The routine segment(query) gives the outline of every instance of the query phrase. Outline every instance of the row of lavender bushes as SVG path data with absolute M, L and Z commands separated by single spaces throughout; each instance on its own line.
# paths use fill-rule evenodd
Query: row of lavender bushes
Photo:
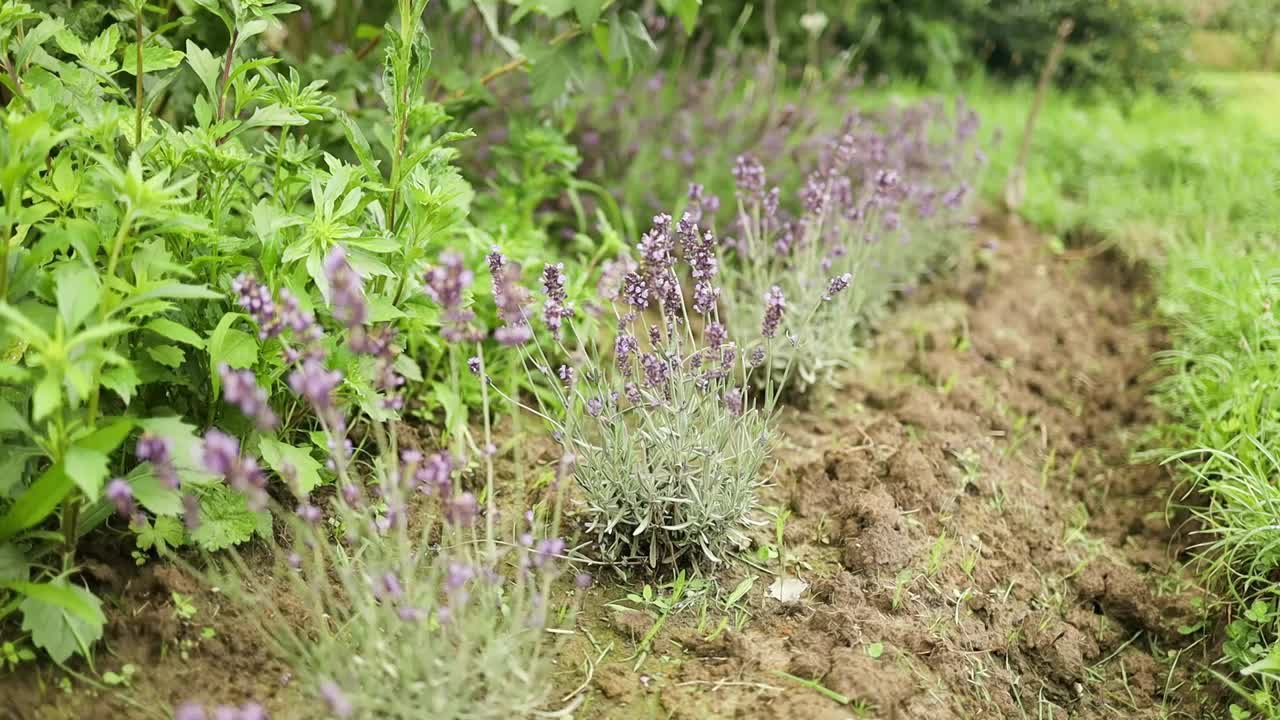
M 290 363 L 289 386 L 307 403 L 327 435 L 338 491 L 276 512 L 291 519 L 287 541 L 274 546 L 273 577 L 283 578 L 307 607 L 306 619 L 283 617 L 260 570 L 233 554 L 214 571 L 214 581 L 245 602 L 305 683 L 335 717 L 499 718 L 543 709 L 550 700 L 551 630 L 568 622 L 591 577 L 577 574 L 572 590 L 555 581 L 575 555 L 653 570 L 726 562 L 748 545 L 758 487 L 766 481 L 784 389 L 808 390 L 851 356 L 856 332 L 868 316 L 937 260 L 955 251 L 971 213 L 967 188 L 982 161 L 972 147 L 978 120 L 962 105 L 950 116 L 936 102 L 872 115 L 855 112 L 819 150 L 802 185 L 783 191 L 751 154 L 735 159 L 733 201 L 726 207 L 702 185 L 692 185 L 679 221 L 660 213 L 629 255 L 607 262 L 600 273 L 597 302 L 580 309 L 567 301 L 563 265 L 541 267 L 538 298 L 523 284 L 528 273 L 494 249 L 487 258 L 487 289 L 459 253 L 447 252 L 422 277 L 423 290 L 442 310 L 444 340 L 458 347 L 487 392 L 477 452 L 468 460 L 463 446 L 430 454 L 400 446 L 393 423 L 354 415 L 335 400 L 341 376 L 329 367 L 321 324 L 284 290 L 273 292 L 250 276 L 237 281 L 238 302 Z M 531 496 L 506 497 L 497 475 L 490 395 L 541 419 L 562 451 L 552 482 Z M 337 248 L 326 260 L 331 326 L 345 337 L 344 350 L 377 365 L 386 403 L 399 406 L 405 380 L 396 373 L 391 324 L 370 325 L 361 280 Z M 204 437 L 203 464 L 259 504 L 271 502 L 263 473 L 231 437 L 214 430 Z M 488 339 L 519 358 L 531 379 L 551 392 L 513 398 L 486 378 Z M 261 422 L 275 421 L 251 373 L 227 371 L 227 399 Z M 608 318 L 603 331 L 586 337 L 575 330 L 581 312 Z M 481 327 L 475 306 L 492 302 L 501 326 Z M 203 707 L 190 704 L 178 714 L 184 720 L 205 717 Z M 565 538 L 579 531 L 587 541 L 568 551 Z

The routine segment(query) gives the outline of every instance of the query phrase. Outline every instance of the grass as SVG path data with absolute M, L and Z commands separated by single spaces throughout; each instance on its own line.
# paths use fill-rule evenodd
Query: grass
M 1196 76 L 1194 93 L 1181 97 L 1139 96 L 1128 104 L 1079 95 L 1049 97 L 1032 142 L 1022 216 L 1054 234 L 1066 245 L 1101 240 L 1150 265 L 1155 279 L 1158 314 L 1170 332 L 1170 349 L 1157 358 L 1164 374 L 1155 394 L 1168 419 L 1152 433 L 1160 449 L 1147 452 L 1171 464 L 1179 481 L 1173 489 L 1174 502 L 1189 506 L 1201 523 L 1195 546 L 1204 577 L 1217 591 L 1227 639 L 1216 671 L 1237 696 L 1232 718 L 1280 718 L 1280 647 L 1275 578 L 1280 570 L 1280 334 L 1280 254 L 1275 232 L 1280 228 L 1280 128 L 1272 120 L 1280 114 L 1280 74 L 1205 72 Z M 986 120 L 1006 130 L 1006 139 L 994 152 L 985 194 L 998 198 L 1016 152 L 1018 137 L 1031 96 L 1030 87 L 1007 89 L 979 80 L 969 85 L 967 96 Z M 893 93 L 912 95 L 916 90 L 898 88 Z

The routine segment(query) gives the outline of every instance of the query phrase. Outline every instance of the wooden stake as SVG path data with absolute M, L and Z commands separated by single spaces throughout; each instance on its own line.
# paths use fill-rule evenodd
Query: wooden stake
M 1032 134 L 1037 117 L 1065 48 L 1066 42 L 1074 27 L 1074 21 L 1070 18 L 1065 18 L 1059 25 L 1055 41 L 1039 78 L 1037 91 L 1027 117 L 1021 144 L 1015 164 L 1010 170 L 1004 193 L 1005 210 L 1015 214 L 1019 208 L 1025 195 L 1025 171 L 1029 153 Z

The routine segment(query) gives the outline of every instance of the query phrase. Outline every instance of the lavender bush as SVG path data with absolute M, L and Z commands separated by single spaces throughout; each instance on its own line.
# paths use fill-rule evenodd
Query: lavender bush
M 755 306 L 765 339 L 744 347 L 728 335 L 719 315 L 717 239 L 687 215 L 678 223 L 661 214 L 637 245 L 638 263 L 625 257 L 606 265 L 599 287 L 600 302 L 589 311 L 614 318 L 614 330 L 603 337 L 579 337 L 573 321 L 579 310 L 566 302 L 564 268 L 549 264 L 542 270 L 542 309 L 520 284 L 521 270 L 496 251 L 488 258 L 495 298 L 505 325 L 496 336 L 519 348 L 527 368 L 553 390 L 535 411 L 551 425 L 576 482 L 578 512 L 600 555 L 618 564 L 644 564 L 651 568 L 704 561 L 719 562 L 746 543 L 745 529 L 752 521 L 756 488 L 767 479 L 764 467 L 770 453 L 777 395 L 770 386 L 761 398 L 747 392 L 744 385 L 775 343 L 769 339 L 794 325 L 781 290 Z M 551 340 L 548 348 L 530 341 L 533 319 L 538 316 Z M 811 316 L 814 309 L 806 307 L 797 317 Z M 686 275 L 693 281 L 686 295 Z
M 369 326 L 363 284 L 339 247 L 328 255 L 324 267 L 333 318 L 343 326 L 344 350 L 373 363 L 387 419 L 349 415 L 335 394 L 345 378 L 331 368 L 320 324 L 283 290 L 274 295 L 250 276 L 236 282 L 242 304 L 267 337 L 278 340 L 289 366 L 288 385 L 308 406 L 329 443 L 328 466 L 337 479 L 334 495 L 308 497 L 295 487 L 296 505 L 275 508 L 288 521 L 287 540 L 273 545 L 274 577 L 305 603 L 303 617 L 289 616 L 277 605 L 274 584 L 234 552 L 213 571 L 212 581 L 249 607 L 251 616 L 290 664 L 296 676 L 334 718 L 504 718 L 525 716 L 546 706 L 551 688 L 547 630 L 556 617 L 551 592 L 565 543 L 553 535 L 559 519 L 559 498 L 554 492 L 538 507 L 518 512 L 499 530 L 494 498 L 493 452 L 488 444 L 479 461 L 485 479 L 481 498 L 464 487 L 463 461 L 453 452 L 429 454 L 400 445 L 393 427 L 403 382 L 395 369 L 393 328 Z M 234 438 L 212 429 L 203 440 L 204 466 L 249 497 L 252 506 L 284 505 L 268 496 L 263 472 Z M 451 342 L 481 342 L 485 334 L 471 325 L 472 316 L 452 301 L 470 280 L 454 263 L 430 271 L 423 282 L 434 299 L 449 305 L 444 336 Z M 228 399 L 260 424 L 272 422 L 252 377 L 245 375 L 228 382 Z
M 734 164 L 735 202 L 730 238 L 722 244 L 724 287 L 722 298 L 729 327 L 749 342 L 765 342 L 773 337 L 767 325 L 756 332 L 755 316 L 761 295 L 783 297 L 815 312 L 770 348 L 770 375 L 801 391 L 850 361 L 855 340 L 869 320 L 898 291 L 910 286 L 938 259 L 950 255 L 965 236 L 971 214 L 971 185 L 985 160 L 971 146 L 977 130 L 977 116 L 960 102 L 951 116 L 939 104 L 928 102 L 901 110 L 892 108 L 876 114 L 853 113 L 834 137 L 826 141 L 792 204 L 785 201 L 780 187 L 770 186 L 764 165 L 751 154 L 740 156 Z M 689 192 L 689 217 L 714 217 L 720 202 L 697 184 Z

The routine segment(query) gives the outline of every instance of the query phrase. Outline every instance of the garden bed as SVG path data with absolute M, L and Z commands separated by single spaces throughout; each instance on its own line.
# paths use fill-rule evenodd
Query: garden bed
M 790 510 L 779 549 L 772 523 L 757 530 L 749 561 L 686 593 L 654 631 L 671 583 L 654 580 L 649 602 L 643 602 L 643 577 L 618 578 L 599 568 L 587 604 L 561 649 L 559 682 L 576 718 L 817 718 L 874 717 L 1165 717 L 1174 710 L 1205 717 L 1197 674 L 1203 659 L 1179 630 L 1198 623 L 1196 594 L 1181 573 L 1164 511 L 1168 477 L 1162 469 L 1128 462 L 1135 436 L 1152 422 L 1147 369 L 1161 337 L 1147 326 L 1146 281 L 1118 257 L 1052 253 L 1043 238 L 1005 219 L 989 219 L 953 274 L 914 293 L 887 322 L 860 366 L 804 408 L 786 411 L 774 483 L 763 491 L 762 505 Z M 300 717 L 284 666 L 269 656 L 229 604 L 170 565 L 122 566 L 94 560 L 87 566 L 106 596 L 110 622 L 98 670 L 135 666 L 127 706 L 113 689 L 57 688 L 61 673 L 48 665 L 0 678 L 1 718 L 164 717 L 164 707 L 192 698 L 225 703 L 257 697 L 279 718 Z M 785 603 L 768 596 L 780 560 L 810 587 L 796 601 Z M 196 613 L 185 617 L 174 606 L 174 592 L 193 603 Z M 758 576 L 744 596 L 727 597 L 751 575 Z

